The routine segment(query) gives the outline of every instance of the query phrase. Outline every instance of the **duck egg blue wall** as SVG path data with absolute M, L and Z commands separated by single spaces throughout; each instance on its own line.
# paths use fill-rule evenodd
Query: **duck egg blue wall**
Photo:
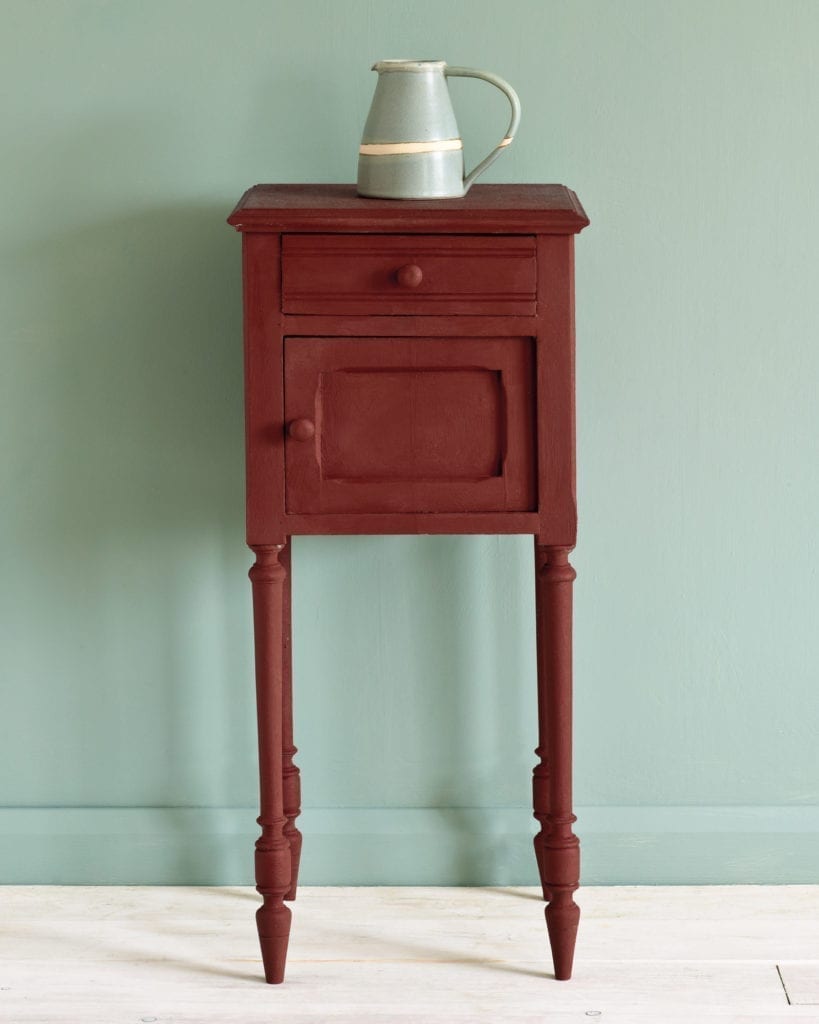
M 586 882 L 813 881 L 819 848 L 817 765 L 817 404 L 819 85 L 815 63 L 819 8 L 814 2 L 599 0 L 218 2 L 214 0 L 45 0 L 7 5 L 2 36 L 0 495 L 0 683 L 0 878 L 36 882 L 237 882 L 251 879 L 256 770 L 250 610 L 243 514 L 239 240 L 223 221 L 243 189 L 256 181 L 351 181 L 379 57 L 435 56 L 500 72 L 518 88 L 524 109 L 519 138 L 484 180 L 565 182 L 577 190 L 593 221 L 577 243 L 580 541 L 576 553 L 576 794 Z M 532 561 L 528 538 L 306 538 L 295 541 L 296 721 L 304 784 L 305 882 L 535 882 L 528 803 L 535 740 Z M 505 100 L 481 82 L 451 83 L 471 165 L 504 130 Z

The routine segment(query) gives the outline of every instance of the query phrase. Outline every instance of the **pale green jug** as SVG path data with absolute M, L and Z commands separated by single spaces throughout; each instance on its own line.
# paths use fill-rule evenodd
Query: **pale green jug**
M 444 60 L 380 60 L 371 67 L 379 76 L 359 151 L 357 190 L 360 195 L 375 198 L 402 199 L 462 198 L 473 182 L 512 142 L 520 120 L 520 103 L 517 95 L 509 84 L 495 74 L 464 67 L 449 67 Z M 446 81 L 451 76 L 480 78 L 496 86 L 507 96 L 511 107 L 511 119 L 505 137 L 468 175 L 464 176 L 463 148 Z

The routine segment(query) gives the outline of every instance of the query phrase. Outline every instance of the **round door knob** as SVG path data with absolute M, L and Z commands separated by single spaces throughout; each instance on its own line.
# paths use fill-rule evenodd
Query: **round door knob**
M 412 264 L 401 266 L 396 272 L 396 277 L 399 284 L 404 287 L 415 288 L 419 286 L 423 279 L 423 274 L 422 270 L 418 265 Z
M 297 441 L 304 442 L 311 440 L 315 434 L 315 425 L 310 419 L 302 418 L 291 421 L 288 425 L 287 431 L 289 437 Z

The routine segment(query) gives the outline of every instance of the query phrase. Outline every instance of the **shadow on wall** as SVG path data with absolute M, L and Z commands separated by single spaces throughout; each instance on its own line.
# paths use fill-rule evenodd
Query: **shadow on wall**
M 445 622 L 448 609 L 460 607 L 447 648 L 448 714 L 436 718 L 435 742 L 439 751 L 448 751 L 449 776 L 439 779 L 440 793 L 434 801 L 452 839 L 447 881 L 453 884 L 486 884 L 488 879 L 497 879 L 499 884 L 513 884 L 521 879 L 534 878 L 532 849 L 520 848 L 519 835 L 535 829 L 529 804 L 537 729 L 537 690 L 534 636 L 534 551 L 531 537 L 440 538 L 448 545 L 439 555 L 429 590 L 433 591 L 441 573 L 448 581 L 444 600 L 430 610 Z M 521 805 L 516 832 L 504 834 L 496 807 Z
M 536 876 L 529 832 L 534 832 L 530 798 L 537 737 L 532 538 L 523 537 L 463 536 L 299 537 L 294 548 L 296 615 L 294 623 L 295 719 L 304 797 L 308 807 L 350 809 L 305 815 L 305 877 L 318 884 L 337 884 L 340 871 L 345 884 L 484 884 L 488 878 L 511 882 Z M 305 707 L 309 708 L 310 730 L 303 729 Z
M 243 458 L 240 264 L 238 239 L 225 223 L 230 202 L 146 209 L 115 219 L 86 224 L 23 246 L 15 261 L 32 294 L 21 296 L 35 323 L 34 342 L 21 354 L 21 399 L 37 405 L 18 416 L 32 462 L 20 479 L 17 554 L 27 581 L 20 594 L 20 624 L 44 623 L 38 651 L 22 650 L 16 668 L 21 729 L 10 802 L 25 804 L 134 805 L 236 804 L 246 802 L 254 771 L 251 741 L 252 693 L 234 694 L 237 668 L 248 667 L 246 603 L 234 597 L 245 592 L 248 556 L 243 544 Z
M 39 454 L 23 488 L 20 556 L 28 584 L 19 612 L 30 633 L 17 671 L 20 732 L 5 751 L 14 772 L 1 803 L 166 808 L 153 835 L 173 831 L 161 868 L 128 881 L 233 881 L 247 876 L 252 864 L 250 840 L 203 842 L 185 807 L 245 807 L 257 800 L 247 548 L 243 540 L 242 366 L 239 238 L 224 223 L 230 203 L 153 208 L 42 238 L 21 251 L 22 281 L 37 282 L 27 304 L 37 307 L 39 348 L 25 354 L 37 407 L 26 419 L 38 436 L 26 443 Z M 493 806 L 521 805 L 521 828 L 529 819 L 535 699 L 531 583 L 531 539 L 450 537 L 354 538 L 299 538 L 294 566 L 304 643 L 297 652 L 296 725 L 306 802 L 328 807 L 436 808 L 450 838 L 442 855 L 430 851 L 430 871 L 455 882 L 520 878 L 519 859 L 506 835 L 493 833 Z M 39 651 L 30 651 L 31 622 L 46 622 Z M 335 865 L 339 838 L 332 835 L 318 859 Z M 360 844 L 352 843 L 348 864 L 360 859 Z M 377 865 L 360 865 L 367 878 Z

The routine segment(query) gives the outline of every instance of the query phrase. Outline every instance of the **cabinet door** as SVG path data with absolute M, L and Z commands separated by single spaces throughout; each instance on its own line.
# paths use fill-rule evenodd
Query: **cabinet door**
M 536 507 L 533 341 L 526 337 L 482 338 L 323 338 L 291 337 L 285 339 L 285 414 L 288 425 L 298 420 L 310 421 L 286 432 L 286 510 L 291 513 L 529 511 Z

